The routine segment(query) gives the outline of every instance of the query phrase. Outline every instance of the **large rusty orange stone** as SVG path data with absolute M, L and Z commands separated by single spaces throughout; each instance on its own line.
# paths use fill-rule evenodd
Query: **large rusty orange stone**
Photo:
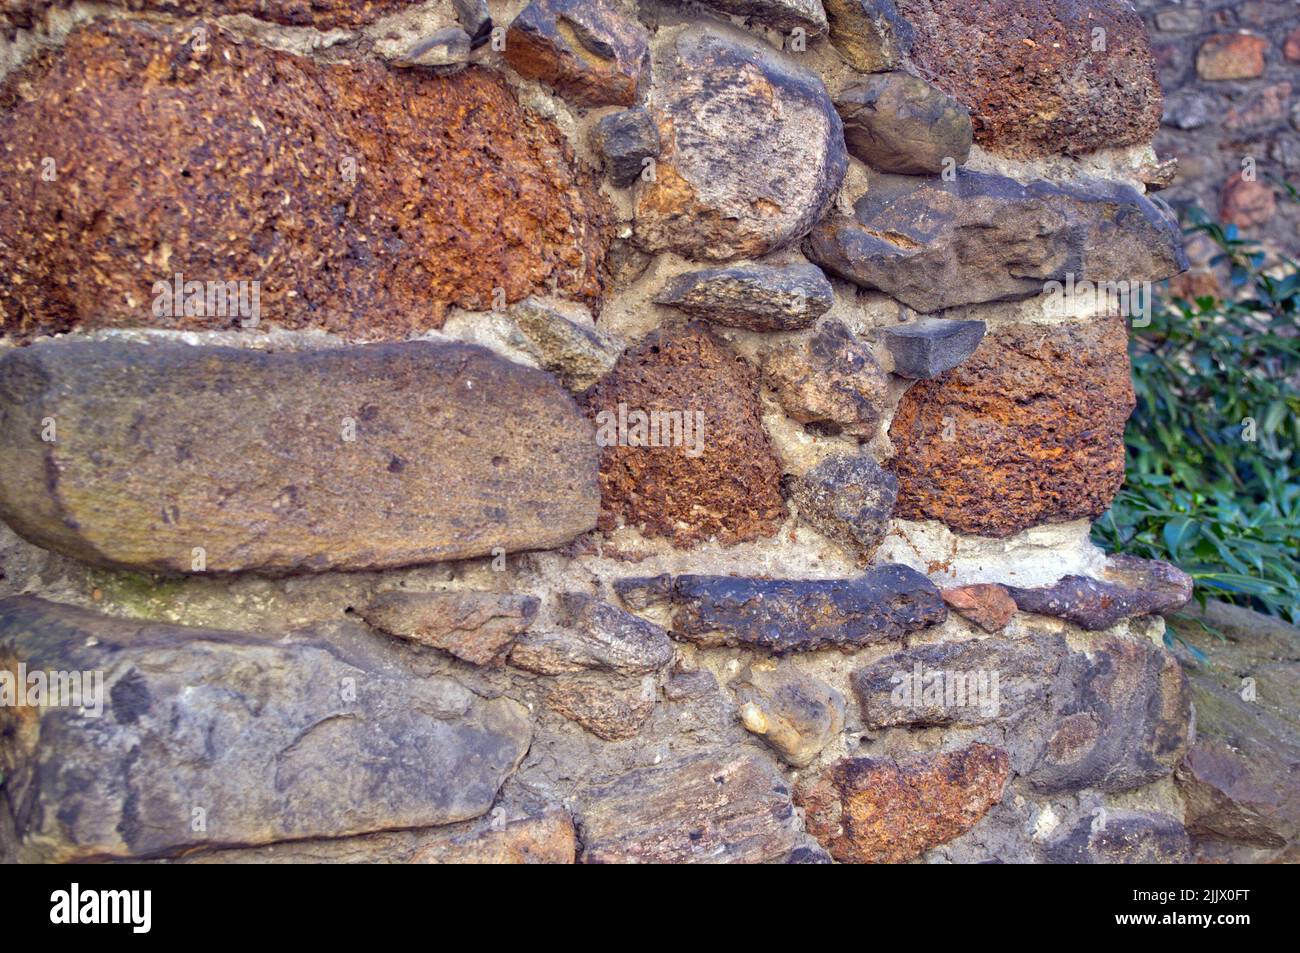
M 955 751 L 917 756 L 900 761 L 889 758 L 849 758 L 841 760 L 798 790 L 794 802 L 805 809 L 807 830 L 841 863 L 903 863 L 931 848 L 949 842 L 972 828 L 1001 798 L 1009 770 L 1008 752 L 979 742 Z
M 1162 97 L 1144 23 L 1125 0 L 897 0 L 898 10 L 914 28 L 912 59 L 921 74 L 971 110 L 976 142 L 994 151 L 1015 155 L 1073 154 L 1150 141 L 1157 130 L 1162 112 Z
M 917 382 L 903 395 L 889 433 L 897 454 L 892 464 L 900 487 L 894 516 L 914 520 L 939 520 L 959 532 L 1002 538 L 1037 524 L 1098 517 L 1107 510 L 1123 482 L 1125 458 L 1122 432 L 1136 401 L 1130 378 L 1125 321 L 1114 317 L 1053 325 L 1018 325 L 988 335 L 969 359 L 937 379 Z
M 399 338 L 441 325 L 448 305 L 480 310 L 551 287 L 597 304 L 601 294 L 607 207 L 590 175 L 576 170 L 569 150 L 556 128 L 522 107 L 500 74 L 474 67 L 450 77 L 368 63 L 325 64 L 243 42 L 212 26 L 202 50 L 180 26 L 120 20 L 93 23 L 71 34 L 62 55 L 52 55 L 14 79 L 21 93 L 14 108 L 0 117 L 0 275 L 0 330 L 21 336 L 93 325 L 213 328 L 238 326 L 242 317 L 187 314 L 159 298 L 154 283 L 259 281 L 261 322 L 290 327 L 318 327 L 360 339 Z

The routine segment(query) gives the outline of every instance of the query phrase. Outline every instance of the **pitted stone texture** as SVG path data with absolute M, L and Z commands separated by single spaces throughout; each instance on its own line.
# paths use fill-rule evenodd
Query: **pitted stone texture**
M 718 324 L 757 332 L 798 330 L 809 327 L 834 304 L 834 290 L 820 268 L 805 264 L 782 265 L 752 264 L 699 270 L 678 275 L 665 285 L 654 301 Z
M 707 752 L 632 771 L 611 782 L 593 785 L 578 794 L 578 823 L 584 863 L 757 863 L 781 860 L 797 845 L 789 787 L 773 765 L 757 755 L 741 752 Z
M 447 652 L 474 665 L 500 664 L 518 635 L 525 631 L 537 613 L 540 601 L 535 597 L 472 591 L 416 592 L 393 590 L 379 595 L 360 613 L 367 623 L 381 631 Z
M 828 685 L 799 671 L 790 661 L 773 663 L 753 663 L 731 684 L 739 707 L 739 717 L 746 730 L 761 737 L 791 766 L 804 767 L 811 763 L 825 746 L 839 734 L 843 727 L 845 710 L 843 696 Z
M 918 381 L 903 395 L 889 432 L 897 454 L 892 466 L 900 484 L 896 516 L 913 520 L 936 519 L 961 532 L 1000 538 L 1041 523 L 1098 517 L 1106 510 L 1123 482 L 1125 458 L 1123 435 L 1125 422 L 1134 405 L 1123 319 L 1112 319 L 1047 326 L 1016 326 L 988 335 L 970 359 L 933 381 Z
M 31 93 L 0 118 L 0 274 L 0 330 L 23 337 L 84 326 L 236 327 L 251 314 L 195 313 L 162 293 L 175 281 L 259 283 L 259 320 L 283 326 L 320 328 L 363 339 L 391 338 L 441 326 L 447 305 L 486 310 L 499 287 L 511 302 L 548 287 L 599 304 L 608 211 L 590 176 L 575 169 L 568 147 L 556 128 L 520 106 L 506 81 L 493 72 L 473 67 L 451 76 L 389 69 L 378 63 L 326 64 L 240 41 L 213 27 L 205 51 L 194 50 L 181 26 L 108 19 L 77 29 L 49 67 L 30 71 Z M 42 182 L 42 161 L 54 158 L 57 180 Z M 177 148 L 177 129 L 186 129 L 185 148 Z
M 546 373 L 510 363 L 475 345 L 422 342 L 280 352 L 174 343 L 59 340 L 9 350 L 0 360 L 0 518 L 37 545 L 99 565 L 166 572 L 303 571 L 374 569 L 559 545 L 594 527 L 598 512 L 597 455 L 589 426 L 570 397 Z M 47 418 L 56 422 L 55 440 L 44 440 Z
M 647 251 L 672 251 L 692 259 L 721 260 L 760 256 L 799 241 L 833 203 L 847 167 L 841 122 L 819 77 L 750 35 L 719 24 L 693 23 L 666 41 L 650 102 L 658 119 L 663 148 L 653 181 L 638 185 L 635 224 L 637 239 Z
M 360 27 L 397 12 L 410 5 L 409 0 L 250 0 L 104 0 L 104 5 L 125 10 L 178 15 L 187 17 L 247 14 L 258 19 L 288 26 L 311 27 L 319 30 Z M 7 0 L 0 9 L 0 26 L 31 27 L 42 18 L 49 9 L 67 5 L 49 0 Z
M 575 722 L 604 741 L 620 741 L 634 737 L 653 713 L 656 699 L 653 682 L 625 679 L 615 681 L 580 678 L 565 678 L 551 689 L 547 697 L 547 706 L 553 711 Z
M 976 320 L 948 320 L 932 318 L 924 318 L 882 329 L 882 337 L 894 361 L 894 374 L 915 379 L 931 379 L 953 368 L 968 358 L 976 349 L 986 333 L 986 323 Z
M 637 527 L 648 537 L 671 537 L 675 545 L 687 546 L 714 536 L 725 545 L 774 534 L 786 512 L 780 493 L 780 466 L 762 423 L 757 375 L 743 358 L 700 323 L 685 328 L 656 330 L 623 355 L 611 373 L 586 396 L 586 405 L 597 426 L 597 440 L 602 443 L 600 473 L 602 504 L 600 527 L 609 531 L 621 523 Z M 669 433 L 667 423 L 658 427 L 658 445 L 649 444 L 654 436 L 647 423 L 642 441 L 636 437 L 634 414 L 677 414 L 695 424 L 703 421 L 687 441 L 684 426 Z M 625 434 L 619 420 L 629 419 Z
M 960 615 L 990 633 L 1001 631 L 1010 621 L 1017 610 L 1017 605 L 1004 586 L 997 584 L 974 584 L 942 589 L 942 596 L 945 602 Z
M 921 313 L 988 301 L 1024 299 L 1045 293 L 1049 281 L 1133 282 L 1162 280 L 1187 269 L 1180 231 L 1172 216 L 1127 185 L 1090 179 L 1060 184 L 1042 181 L 1024 185 L 1002 176 L 959 170 L 951 183 L 939 177 L 871 175 L 867 193 L 856 202 L 852 218 L 834 214 L 818 224 L 804 244 L 805 255 L 831 273 L 867 288 L 881 290 Z
M 788 498 L 795 506 L 802 520 L 855 555 L 861 565 L 865 565 L 886 535 L 897 494 L 897 481 L 893 474 L 881 468 L 870 455 L 860 454 L 829 457 L 802 476 L 791 476 L 786 479 Z
M 1105 792 L 1131 790 L 1169 775 L 1185 754 L 1191 710 L 1186 678 L 1175 656 L 1147 641 L 1112 637 L 1090 646 L 1087 670 L 1082 673 L 1076 698 L 1064 706 L 1056 728 L 1028 778 L 1033 787 L 1044 792 L 1074 791 L 1089 788 Z
M 1193 594 L 1193 580 L 1186 573 L 1169 563 L 1119 554 L 1110 557 L 1099 579 L 1069 574 L 1051 586 L 1031 589 L 1007 587 L 1018 608 L 1024 611 L 1059 617 L 1091 632 L 1106 629 L 1122 620 L 1133 616 L 1173 612 L 1187 604 Z
M 979 742 L 960 750 L 912 757 L 902 761 L 880 758 L 844 759 L 798 789 L 795 801 L 805 809 L 807 830 L 841 863 L 897 863 L 907 861 L 968 831 L 1000 800 L 1010 767 L 1007 752 Z
M 839 320 L 828 320 L 810 338 L 782 346 L 769 353 L 763 363 L 764 382 L 774 390 L 782 407 L 793 420 L 835 433 L 841 432 L 867 440 L 877 431 L 888 393 L 888 378 L 867 347 Z
M 483 815 L 528 748 L 531 731 L 525 707 L 509 699 L 483 700 L 452 680 L 415 668 L 420 657 L 392 640 L 348 624 L 295 632 L 241 633 L 117 619 L 25 596 L 0 602 L 0 657 L 33 670 L 103 673 L 104 713 L 90 718 L 73 707 L 28 708 L 0 707 L 0 763 L 19 841 L 19 859 L 44 862 L 170 856 L 204 846 L 249 845 L 442 825 Z M 197 830 L 191 813 L 202 806 L 207 825 Z
M 743 17 L 768 28 L 788 33 L 801 27 L 809 37 L 825 33 L 827 29 L 827 19 L 821 0 L 702 0 L 704 5 L 734 16 Z
M 902 65 L 912 47 L 914 39 L 911 25 L 900 15 L 894 0 L 823 0 L 829 23 L 830 40 L 838 52 L 857 70 L 870 73 L 894 69 Z
M 1044 858 L 1048 863 L 1071 864 L 1181 864 L 1190 862 L 1190 844 L 1187 832 L 1177 819 L 1168 815 L 1120 809 L 1102 808 L 1092 814 L 1081 818 L 1063 833 L 1057 835 L 1044 849 Z
M 746 646 L 780 654 L 835 646 L 858 647 L 896 640 L 946 619 L 946 609 L 937 589 L 926 577 L 906 566 L 892 564 L 873 568 L 857 578 L 820 580 L 770 579 L 724 576 L 631 577 L 616 581 L 615 588 L 626 603 L 634 607 L 666 602 L 672 607 L 672 633 L 676 638 L 706 646 Z
M 883 73 L 871 77 L 841 92 L 834 103 L 844 123 L 846 141 L 849 153 L 880 171 L 909 174 L 939 174 L 950 165 L 954 169 L 966 162 L 972 143 L 972 125 L 966 108 L 923 79 L 904 73 Z
M 559 614 L 560 630 L 531 633 L 519 641 L 512 652 L 510 662 L 516 667 L 546 675 L 570 674 L 588 670 L 598 670 L 628 676 L 654 673 L 665 667 L 673 659 L 673 648 L 667 634 L 662 628 L 592 596 L 582 593 L 565 593 L 560 596 Z
M 530 298 L 511 308 L 510 317 L 523 339 L 523 348 L 545 369 L 553 373 L 565 387 L 574 392 L 582 392 L 592 386 L 612 368 L 622 351 L 617 343 L 596 329 L 572 321 L 556 310 Z
M 1157 130 L 1163 105 L 1145 25 L 1126 0 L 986 0 L 976 5 L 965 0 L 898 0 L 898 8 L 915 29 L 911 60 L 920 73 L 971 110 L 977 143 L 993 151 L 1026 156 L 1081 153 L 1149 142 Z M 1097 50 L 1098 30 L 1104 30 L 1104 48 Z
M 646 159 L 658 156 L 661 147 L 658 128 L 649 112 L 641 107 L 611 114 L 602 118 L 592 128 L 590 139 L 592 147 L 602 158 L 604 169 L 611 182 L 616 186 L 627 187 L 639 179 L 647 169 Z
M 646 82 L 649 66 L 649 35 L 638 22 L 625 18 L 606 0 L 532 0 L 510 25 L 505 38 L 504 58 L 520 75 L 547 83 L 566 99 L 580 106 L 635 105 Z

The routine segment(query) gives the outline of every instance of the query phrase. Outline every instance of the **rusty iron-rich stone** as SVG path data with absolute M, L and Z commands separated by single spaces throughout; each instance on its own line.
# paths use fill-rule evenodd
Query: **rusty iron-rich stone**
M 1171 215 L 1126 184 L 1089 179 L 1060 184 L 1040 180 L 1024 185 L 1010 178 L 961 169 L 951 182 L 941 177 L 904 176 L 880 173 L 870 176 L 868 191 L 855 204 L 853 217 L 832 214 L 818 225 L 804 244 L 805 255 L 831 273 L 869 289 L 879 289 L 925 315 L 965 304 L 1033 297 L 1050 290 L 1047 282 L 1135 282 L 1164 280 L 1187 268 L 1179 226 Z
M 804 767 L 811 763 L 822 749 L 836 737 L 843 728 L 845 711 L 844 701 L 839 692 L 817 679 L 802 673 L 789 661 L 757 662 L 748 666 L 731 686 L 736 696 L 739 717 L 746 730 L 761 737 L 791 766 Z
M 200 50 L 180 25 L 107 19 L 74 30 L 59 56 L 39 59 L 23 78 L 31 91 L 0 117 L 0 274 L 0 331 L 21 337 L 85 326 L 148 326 L 205 329 L 265 324 L 319 328 L 364 339 L 397 338 L 442 325 L 447 305 L 486 310 L 501 293 L 509 303 L 549 287 L 599 305 L 609 210 L 592 176 L 575 168 L 569 148 L 553 125 L 521 107 L 506 80 L 477 66 L 446 77 L 424 70 L 394 71 L 374 62 L 327 64 L 241 41 L 213 26 Z M 46 156 L 56 177 L 43 180 Z
M 630 606 L 667 602 L 672 607 L 672 633 L 676 638 L 707 646 L 745 646 L 782 654 L 833 646 L 858 647 L 899 640 L 908 634 L 944 621 L 947 612 L 938 590 L 926 577 L 907 566 L 893 564 L 876 567 L 856 578 L 802 580 L 723 576 L 634 577 L 617 580 L 614 587 Z
M 103 5 L 127 10 L 151 13 L 174 14 L 185 17 L 247 14 L 258 19 L 287 26 L 310 27 L 321 30 L 358 28 L 398 12 L 410 5 L 410 0 L 265 0 L 104 0 Z M 51 8 L 67 6 L 59 0 L 6 0 L 0 7 L 0 28 L 33 28 Z
M 377 595 L 360 614 L 367 623 L 383 632 L 448 652 L 458 658 L 476 665 L 500 664 L 519 635 L 526 630 L 538 611 L 539 601 L 536 597 L 477 591 L 416 592 L 392 590 Z
M 900 14 L 894 0 L 822 0 L 829 23 L 829 35 L 834 48 L 857 70 L 870 73 L 894 69 L 902 65 L 912 46 L 914 38 L 911 26 Z
M 1123 482 L 1125 458 L 1123 435 L 1125 422 L 1135 403 L 1129 370 L 1124 320 L 1117 318 L 1044 326 L 1019 325 L 988 335 L 968 360 L 935 380 L 913 383 L 900 402 L 890 429 L 899 494 L 895 515 L 908 520 L 938 519 L 957 531 L 991 537 L 1004 537 L 1041 523 L 1097 518 L 1106 510 Z
M 566 99 L 580 106 L 634 105 L 638 101 L 649 70 L 649 34 L 637 21 L 623 17 L 607 0 L 532 0 L 508 27 L 502 56 L 520 75 L 547 83 Z
M 1109 793 L 1133 789 L 1168 776 L 1184 756 L 1189 731 L 1190 707 L 1187 680 L 1176 657 L 1145 639 L 1111 637 L 1090 645 L 1088 662 L 1074 697 L 1065 704 L 1055 728 L 1039 758 L 1026 777 L 1035 789 L 1051 793 L 1089 788 Z
M 886 535 L 897 494 L 897 481 L 893 474 L 879 466 L 868 453 L 828 457 L 803 475 L 787 477 L 784 481 L 789 501 L 794 504 L 802 520 L 855 555 L 860 565 L 866 565 Z
M 1188 834 L 1179 820 L 1169 815 L 1113 808 L 1100 808 L 1057 835 L 1044 848 L 1044 858 L 1048 863 L 1061 864 L 1182 864 L 1190 861 L 1190 844 Z
M 586 396 L 586 405 L 596 424 L 601 451 L 600 480 L 602 498 L 601 529 L 611 530 L 622 524 L 638 527 L 648 537 L 671 537 L 679 547 L 716 537 L 726 545 L 774 534 L 786 512 L 780 490 L 781 469 L 762 423 L 756 372 L 725 342 L 699 323 L 684 328 L 656 330 L 622 356 L 609 375 Z
M 758 332 L 799 330 L 812 326 L 820 316 L 830 309 L 834 301 L 833 287 L 819 268 L 809 264 L 775 265 L 751 264 L 698 270 L 675 276 L 655 297 L 655 301 L 718 324 Z
M 667 633 L 659 626 L 585 593 L 567 592 L 560 594 L 557 619 L 559 629 L 529 633 L 515 645 L 509 661 L 513 666 L 544 675 L 574 674 L 588 669 L 628 676 L 652 674 L 664 668 L 673 659 L 673 647 Z
M 877 430 L 888 397 L 888 378 L 866 345 L 855 337 L 840 320 L 827 320 L 811 337 L 776 348 L 767 354 L 763 363 L 763 381 L 773 389 L 782 408 L 795 421 L 834 433 L 842 432 L 867 441 Z
M 945 602 L 960 615 L 990 633 L 1001 631 L 1010 621 L 1017 610 L 1017 605 L 1005 587 L 998 584 L 974 584 L 943 589 L 941 594 Z
M 588 425 L 570 396 L 546 373 L 509 362 L 480 347 L 456 343 L 414 342 L 286 351 L 68 338 L 11 349 L 0 360 L 0 518 L 37 545 L 102 566 L 172 573 L 256 571 L 274 572 L 376 569 L 559 545 L 594 527 L 598 513 L 597 451 Z
M 0 707 L 0 765 L 4 766 L 6 824 L 16 833 L 18 859 L 33 863 L 172 856 L 200 848 L 351 835 L 462 822 L 485 814 L 529 747 L 531 728 L 526 707 L 507 698 L 485 700 L 419 662 L 421 651 L 347 621 L 294 631 L 232 632 L 110 617 L 29 597 L 0 600 L 0 657 L 6 666 L 69 673 L 101 673 L 99 717 L 85 705 Z M 203 808 L 203 825 L 194 825 L 194 808 Z
M 847 146 L 851 154 L 879 171 L 909 174 L 937 174 L 965 163 L 972 144 L 972 125 L 966 108 L 923 79 L 902 72 L 891 72 L 871 76 L 839 93 L 834 104 L 843 121 Z
M 789 787 L 771 761 L 743 750 L 731 752 L 702 752 L 650 767 L 635 769 L 610 782 L 595 784 L 578 793 L 578 823 L 583 863 L 762 863 L 784 858 L 795 846 L 794 814 Z
M 1102 630 L 1133 616 L 1174 612 L 1187 604 L 1193 594 L 1193 581 L 1189 575 L 1169 563 L 1119 554 L 1109 557 L 1099 578 L 1075 575 L 1067 575 L 1051 586 L 1035 588 L 1006 587 L 1019 610 L 1058 617 L 1090 631 Z
M 1145 26 L 1127 0 L 984 0 L 976 5 L 968 0 L 897 0 L 899 10 L 913 27 L 912 64 L 924 76 L 971 110 L 977 144 L 997 152 L 1027 156 L 1083 153 L 1113 147 L 1145 144 L 1155 136 L 1162 111 L 1162 96 Z
M 830 207 L 839 189 L 847 165 L 842 124 L 819 77 L 753 36 L 721 24 L 696 22 L 666 40 L 663 62 L 659 61 L 650 105 L 658 120 L 663 147 L 653 181 L 638 184 L 634 229 L 639 243 L 648 251 L 672 251 L 692 259 L 721 260 L 758 257 L 799 241 Z
M 972 828 L 1001 797 L 1010 768 L 1006 751 L 978 742 L 955 751 L 915 756 L 901 761 L 883 758 L 852 758 L 841 760 L 798 789 L 795 801 L 805 809 L 807 830 L 841 863 L 897 863 L 911 860 L 929 849 L 948 842 Z

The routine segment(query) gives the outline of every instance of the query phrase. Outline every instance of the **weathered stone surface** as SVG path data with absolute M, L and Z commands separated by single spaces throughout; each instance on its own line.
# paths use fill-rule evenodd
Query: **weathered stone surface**
M 812 264 L 766 265 L 756 264 L 707 269 L 681 274 L 669 281 L 654 299 L 657 303 L 667 305 L 718 324 L 754 331 L 792 331 L 809 327 L 833 305 L 834 290 L 821 270 Z
M 762 737 L 787 763 L 795 767 L 806 767 L 842 729 L 844 722 L 844 701 L 840 693 L 824 683 L 801 672 L 790 661 L 752 663 L 732 685 L 739 707 L 739 717 L 746 730 Z
M 1001 538 L 1040 523 L 1099 517 L 1107 509 L 1123 481 L 1125 456 L 1122 431 L 1135 400 L 1129 374 L 1125 324 L 1117 318 L 1049 326 L 1017 326 L 988 335 L 969 359 L 936 380 L 916 382 L 903 396 L 889 429 L 900 492 L 895 515 L 905 519 L 937 519 L 958 531 Z
M 1071 864 L 1182 864 L 1190 861 L 1190 844 L 1186 830 L 1176 818 L 1164 814 L 1118 809 L 1104 808 L 1080 819 L 1075 825 L 1053 839 L 1044 849 L 1044 858 L 1048 863 Z
M 715 537 L 726 544 L 772 535 L 785 515 L 780 491 L 780 467 L 762 423 L 757 374 L 734 350 L 700 323 L 685 328 L 656 330 L 622 356 L 612 372 L 586 397 L 586 405 L 597 426 L 597 440 L 601 445 L 600 482 L 602 498 L 601 529 L 610 530 L 621 524 L 636 526 L 648 537 L 670 536 L 678 547 Z
M 1156 132 L 1161 112 L 1161 93 L 1144 24 L 1127 0 L 988 0 L 974 5 L 965 0 L 898 0 L 898 9 L 913 27 L 912 62 L 922 75 L 971 109 L 976 141 L 988 149 L 1018 155 L 1072 154 L 1148 142 Z M 1104 30 L 1104 47 L 1099 49 L 1097 29 Z
M 565 387 L 574 392 L 584 391 L 593 385 L 611 369 L 622 351 L 618 344 L 597 330 L 571 321 L 554 309 L 530 298 L 512 308 L 510 314 L 513 323 L 523 337 L 525 350 L 535 358 L 541 366 L 555 375 Z
M 777 861 L 787 855 L 797 843 L 789 788 L 773 765 L 756 755 L 742 752 L 705 752 L 651 767 L 633 770 L 612 782 L 594 785 L 580 793 L 578 823 L 584 863 L 753 863 Z
M 874 730 L 898 726 L 977 726 L 999 722 L 1015 722 L 1031 709 L 1042 708 L 1068 651 L 1060 636 L 1041 636 L 1013 642 L 1000 639 L 981 639 L 916 646 L 880 660 L 854 672 L 853 687 L 861 708 L 864 726 Z
M 1183 607 L 1191 599 L 1193 588 L 1192 578 L 1172 564 L 1118 554 L 1109 558 L 1100 578 L 1067 575 L 1051 586 L 1031 589 L 1006 587 L 1018 608 L 1024 611 L 1059 617 L 1090 631 L 1106 629 L 1124 619 L 1139 615 L 1167 613 Z
M 1185 753 L 1190 717 L 1189 697 L 1185 677 L 1175 656 L 1147 641 L 1112 637 L 1090 646 L 1088 667 L 1081 676 L 1076 699 L 1065 706 L 1057 727 L 1027 779 L 1036 789 L 1047 792 L 1070 791 L 1090 788 L 1106 792 L 1130 790 L 1169 775 Z
M 881 290 L 922 313 L 986 301 L 1019 299 L 1042 294 L 1049 281 L 1122 282 L 1159 281 L 1187 268 L 1179 229 L 1172 217 L 1127 185 L 1090 179 L 1060 184 L 1038 181 L 1025 185 L 1001 176 L 957 170 L 956 179 L 878 174 L 871 176 L 868 192 L 856 202 L 854 217 L 831 215 L 817 226 L 803 246 L 806 255 L 829 272 L 864 287 Z
M 1269 184 L 1255 179 L 1245 179 L 1240 172 L 1231 176 L 1223 186 L 1220 198 L 1220 217 L 1223 222 L 1243 228 L 1252 228 L 1265 225 L 1275 217 L 1277 205 L 1275 192 Z
M 564 679 L 551 689 L 547 697 L 547 707 L 576 723 L 605 741 L 621 741 L 635 736 L 653 713 L 656 699 L 653 680 L 639 680 L 621 679 L 615 682 L 586 679 Z
M 607 176 L 614 185 L 625 188 L 640 179 L 646 168 L 646 159 L 657 157 L 661 147 L 658 127 L 649 112 L 641 107 L 611 114 L 602 118 L 592 128 L 590 138 L 593 149 L 601 156 Z
M 456 12 L 457 19 L 468 34 L 475 39 L 477 45 L 485 33 L 491 26 L 491 19 L 487 0 L 452 0 L 452 4 Z
M 941 173 L 951 163 L 953 169 L 967 161 L 973 138 L 970 116 L 966 108 L 923 79 L 900 71 L 875 75 L 840 92 L 834 104 L 843 121 L 847 146 L 850 153 L 876 169 L 888 172 L 911 174 Z
M 1198 51 L 1196 62 L 1197 73 L 1201 79 L 1213 81 L 1254 79 L 1262 76 L 1265 68 L 1264 54 L 1268 47 L 1268 40 L 1256 35 L 1241 33 L 1223 33 L 1209 36 Z
M 856 555 L 860 564 L 865 564 L 875 552 L 886 534 L 897 494 L 897 482 L 892 473 L 881 468 L 869 454 L 829 457 L 806 473 L 786 480 L 788 499 L 796 506 L 800 519 Z
M 471 50 L 471 37 L 459 27 L 449 27 L 422 38 L 388 59 L 395 65 L 405 67 L 424 67 L 448 71 L 461 68 L 468 63 Z
M 327 64 L 243 42 L 213 27 L 205 51 L 194 51 L 183 26 L 102 19 L 72 32 L 60 57 L 39 59 L 24 78 L 32 91 L 0 117 L 0 273 L 0 330 L 20 337 L 66 330 L 74 326 L 144 325 L 193 329 L 236 327 L 247 320 L 292 327 L 314 327 L 373 340 L 442 326 L 447 305 L 488 309 L 499 287 L 511 303 L 552 285 L 561 293 L 599 304 L 608 210 L 591 177 L 577 170 L 559 130 L 520 106 L 508 83 L 493 71 L 471 68 L 448 77 L 421 70 L 395 72 L 376 62 Z M 247 282 L 244 311 L 215 298 L 171 300 L 177 274 L 186 282 Z M 42 162 L 53 158 L 57 180 L 41 182 Z M 177 129 L 187 129 L 184 149 L 177 147 Z
M 877 431 L 888 393 L 888 378 L 867 347 L 838 320 L 828 320 L 811 336 L 804 340 L 783 346 L 768 353 L 763 364 L 764 382 L 774 390 L 782 407 L 792 419 L 833 432 L 842 432 L 867 440 Z
M 769 28 L 786 32 L 802 27 L 810 37 L 827 32 L 827 19 L 821 0 L 703 0 L 704 5 L 732 15 L 743 17 Z
M 501 664 L 518 635 L 525 631 L 537 613 L 539 601 L 536 597 L 473 591 L 414 592 L 392 590 L 379 595 L 360 613 L 367 623 L 383 632 L 448 652 L 458 658 L 476 665 Z
M 649 73 L 649 35 L 637 21 L 623 18 L 607 0 L 534 0 L 512 21 L 505 38 L 504 59 L 521 75 L 547 83 L 566 99 L 580 106 L 634 105 L 639 99 Z
M 672 607 L 672 635 L 705 646 L 741 645 L 780 654 L 836 646 L 858 647 L 894 640 L 946 619 L 946 609 L 937 589 L 925 576 L 903 565 L 883 565 L 852 579 L 812 580 L 780 580 L 724 576 L 682 575 L 672 579 L 635 577 L 616 580 L 615 589 L 631 605 L 667 601 Z
M 389 829 L 428 827 L 470 819 L 485 813 L 529 746 L 531 731 L 524 706 L 506 699 L 483 700 L 450 679 L 412 670 L 400 644 L 348 624 L 295 632 L 239 633 L 117 619 L 24 596 L 0 602 L 0 653 L 9 667 L 24 663 L 30 671 L 103 672 L 103 716 L 74 707 L 0 708 L 0 760 L 22 860 L 61 861 L 172 855 L 200 847 L 354 835 Z M 205 825 L 193 825 L 195 807 L 204 809 Z
M 900 66 L 911 49 L 914 38 L 911 26 L 899 13 L 894 0 L 823 0 L 832 44 L 855 69 L 870 73 L 894 69 Z
M 423 342 L 280 352 L 174 343 L 68 340 L 12 349 L 0 359 L 0 516 L 20 534 L 38 545 L 100 565 L 169 572 L 298 571 L 380 568 L 558 545 L 593 527 L 597 514 L 596 453 L 589 428 L 571 399 L 546 373 L 514 365 L 475 345 Z M 42 440 L 48 418 L 56 422 L 56 440 Z
M 668 40 L 650 100 L 659 124 L 663 147 L 654 180 L 638 186 L 635 226 L 638 241 L 649 251 L 670 250 L 694 259 L 721 260 L 760 256 L 800 240 L 832 205 L 847 166 L 841 122 L 820 79 L 749 34 L 718 24 L 693 23 Z
M 511 654 L 510 663 L 516 667 L 546 675 L 570 674 L 587 670 L 599 670 L 628 676 L 649 674 L 663 669 L 673 658 L 673 647 L 667 634 L 662 628 L 595 597 L 582 593 L 570 592 L 561 595 L 559 605 L 561 630 L 530 633 L 516 644 Z
M 1010 768 L 1006 751 L 978 743 L 956 751 L 913 757 L 902 761 L 880 758 L 844 759 L 798 789 L 795 801 L 805 808 L 807 830 L 841 863 L 899 863 L 913 858 L 968 831 L 999 801 Z
M 410 0 L 310 0 L 309 4 L 298 0 L 107 0 L 103 5 L 152 13 L 170 13 L 185 16 L 212 16 L 245 14 L 267 21 L 288 26 L 313 27 L 320 30 L 360 27 L 396 12 L 409 5 Z M 31 27 L 52 7 L 67 6 L 55 0 L 6 0 L 0 11 L 0 26 L 6 25 L 6 21 L 16 27 Z
M 894 373 L 910 378 L 929 379 L 939 376 L 966 360 L 975 350 L 983 339 L 986 329 L 985 323 L 977 320 L 948 320 L 933 318 L 924 318 L 899 325 L 883 328 L 882 338 L 894 361 Z
M 987 632 L 993 633 L 1002 630 L 1010 621 L 1017 610 L 1017 606 L 1005 587 L 998 584 L 974 584 L 943 589 L 941 594 L 945 602 L 959 614 Z

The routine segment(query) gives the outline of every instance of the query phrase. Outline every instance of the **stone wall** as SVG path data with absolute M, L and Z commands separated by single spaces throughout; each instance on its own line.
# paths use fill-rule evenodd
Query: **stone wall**
M 1143 21 L 1121 0 L 719 0 L 715 2 L 118 2 L 64 5 L 5 2 L 0 131 L 0 518 L 0 687 L 27 688 L 51 672 L 45 706 L 0 705 L 0 855 L 23 860 L 526 862 L 1106 862 L 1189 858 L 1180 765 L 1189 746 L 1190 696 L 1159 616 L 1189 600 L 1192 580 L 1171 566 L 1100 553 L 1087 538 L 1124 479 L 1123 428 L 1133 402 L 1125 340 L 1137 300 L 1090 293 L 1168 279 L 1187 265 L 1169 209 L 1146 193 L 1162 174 L 1150 144 L 1163 107 Z M 1223 794 L 1205 772 L 1188 777 L 1202 803 Z

